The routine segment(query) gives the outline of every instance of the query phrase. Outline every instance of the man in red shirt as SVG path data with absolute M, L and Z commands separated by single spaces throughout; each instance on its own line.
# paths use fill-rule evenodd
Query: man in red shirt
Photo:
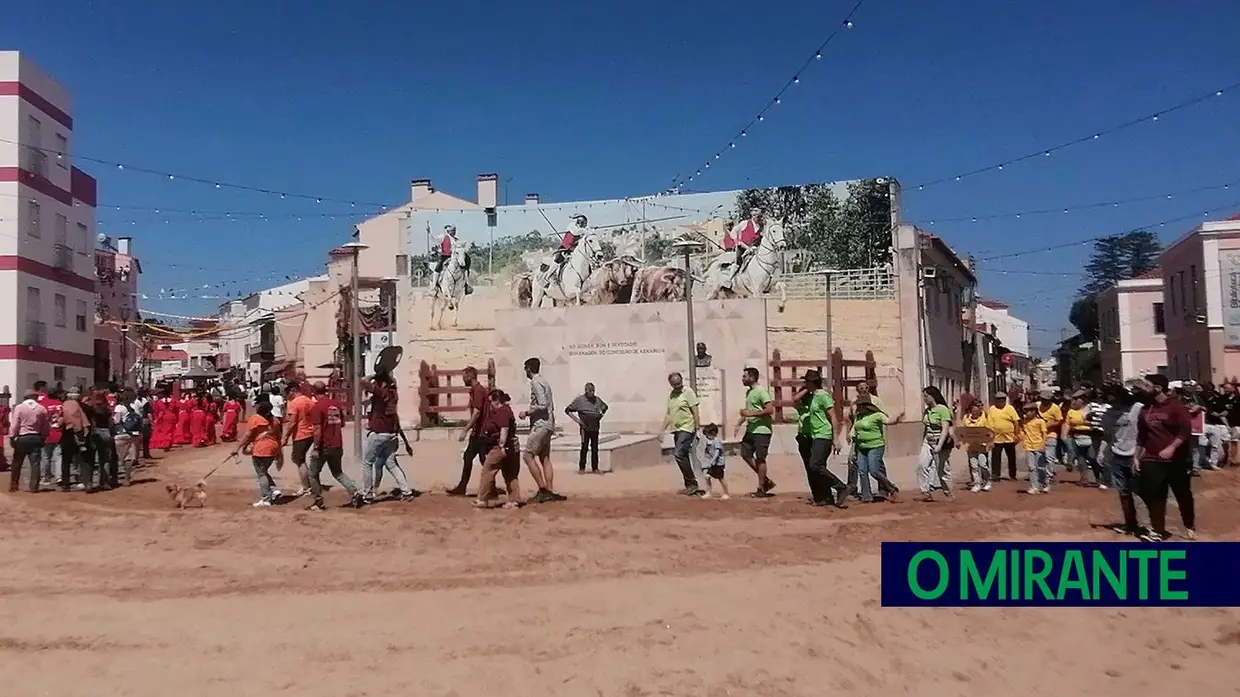
M 1168 377 L 1159 373 L 1145 377 L 1150 400 L 1140 414 L 1138 425 L 1136 463 L 1139 468 L 1144 500 L 1148 509 L 1151 530 L 1143 537 L 1149 541 L 1161 541 L 1167 537 L 1165 526 L 1167 498 L 1169 491 L 1174 494 L 1188 538 L 1195 538 L 1195 511 L 1191 485 L 1192 418 L 1184 404 L 1170 393 Z
M 313 449 L 310 457 L 308 474 L 310 491 L 314 501 L 309 510 L 326 511 L 320 478 L 322 467 L 326 464 L 333 478 L 344 487 L 350 498 L 351 506 L 361 507 L 362 497 L 355 484 L 342 470 L 344 409 L 341 404 L 329 395 L 326 384 L 320 381 L 313 385 L 315 401 L 308 414 L 308 420 L 313 429 Z
M 36 383 L 39 395 L 35 401 L 47 410 L 50 427 L 49 433 L 43 445 L 41 461 L 41 473 L 40 483 L 42 487 L 50 488 L 55 485 L 57 472 L 59 468 L 61 452 L 60 445 L 62 436 L 61 413 L 63 404 L 56 393 L 47 393 L 45 382 Z M 68 481 L 61 484 L 67 486 Z
M 567 231 L 563 234 L 560 246 L 555 255 L 555 260 L 557 264 L 563 264 L 584 235 L 588 233 L 588 220 L 586 216 L 579 214 L 573 217 L 573 222 Z
M 460 443 L 469 440 L 463 454 L 462 472 L 458 485 L 446 492 L 453 496 L 467 496 L 466 490 L 471 478 L 474 460 L 482 461 L 486 457 L 489 443 L 482 435 L 490 403 L 490 391 L 479 382 L 477 369 L 468 365 L 463 372 L 463 379 L 469 390 L 468 397 L 469 417 L 459 436 Z
M 762 234 L 764 230 L 764 222 L 763 211 L 759 208 L 755 207 L 750 209 L 750 217 L 736 225 L 730 233 L 730 237 L 735 241 L 735 257 L 727 287 L 731 286 L 740 270 L 750 250 L 760 244 Z

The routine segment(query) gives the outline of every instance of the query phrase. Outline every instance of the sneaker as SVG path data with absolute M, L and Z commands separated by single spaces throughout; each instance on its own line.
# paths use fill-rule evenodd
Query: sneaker
M 365 504 L 364 498 L 360 492 L 353 494 L 350 499 L 348 506 L 355 508 L 362 508 Z
M 1030 487 L 1026 492 L 1026 494 L 1031 495 L 1036 495 L 1042 492 L 1041 490 L 1035 487 Z
M 988 492 L 992 490 L 992 485 L 989 483 L 987 483 L 981 487 L 981 491 L 984 492 Z
M 773 498 L 775 495 L 771 493 L 767 489 L 760 488 L 750 494 L 750 497 L 755 498 Z
M 586 470 L 585 467 L 581 467 L 577 470 L 577 474 L 582 475 L 586 474 Z
M 1147 530 L 1138 536 L 1140 539 L 1147 542 L 1153 542 L 1155 543 L 1164 541 L 1166 537 L 1155 531 Z
M 979 486 L 975 485 L 968 490 L 972 493 L 980 493 L 983 489 Z
M 723 494 L 719 496 L 720 501 L 721 500 L 730 500 L 730 496 L 726 494 Z
M 467 496 L 466 487 L 458 485 L 458 486 L 446 490 L 445 493 L 450 496 L 457 497 L 463 497 Z
M 295 498 L 300 498 L 311 495 L 311 490 L 307 487 L 300 487 L 294 495 Z
M 283 496 L 283 492 L 278 489 L 273 489 L 271 493 L 270 500 L 274 501 L 279 499 Z
M 1188 528 L 1190 529 L 1186 529 L 1185 534 L 1186 538 L 1192 540 L 1197 540 L 1197 534 L 1195 529 Z
M 761 488 L 764 493 L 768 493 L 775 489 L 777 485 L 773 480 L 768 477 L 765 483 Z
M 702 494 L 700 498 L 705 499 L 711 499 L 715 497 L 709 492 L 705 492 L 707 493 Z
M 412 500 L 416 498 L 416 494 L 411 490 L 410 491 L 400 492 L 396 498 L 401 501 L 408 501 Z
M 321 501 L 315 501 L 306 509 L 312 511 L 326 511 L 326 505 Z
M 258 508 L 261 507 L 268 507 L 272 506 L 271 500 L 266 499 L 261 499 L 252 504 L 252 507 Z
M 1038 491 L 1042 494 L 1047 494 L 1051 491 L 1049 487 L 1040 487 Z

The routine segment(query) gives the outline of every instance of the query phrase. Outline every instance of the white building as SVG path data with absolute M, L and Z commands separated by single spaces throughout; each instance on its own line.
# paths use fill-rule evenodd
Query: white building
M 70 94 L 19 52 L 0 51 L 0 302 L 5 310 L 0 315 L 0 382 L 18 393 L 38 380 L 85 385 L 93 383 L 95 375 L 95 334 L 94 211 L 97 201 L 95 180 L 72 166 L 73 124 Z
M 221 325 L 232 327 L 219 334 L 221 353 L 228 357 L 228 365 L 219 365 L 219 369 L 243 367 L 248 381 L 261 381 L 264 372 L 274 361 L 276 348 L 275 325 L 275 313 L 302 303 L 302 296 L 309 290 L 311 281 L 326 281 L 326 275 L 296 281 L 254 293 L 243 299 L 221 304 L 217 315 Z
M 1027 385 L 1031 368 L 1028 322 L 1010 315 L 1009 306 L 998 301 L 980 300 L 977 304 L 977 323 L 993 333 L 1001 345 L 1013 354 L 1000 363 L 1006 369 L 1007 387 Z

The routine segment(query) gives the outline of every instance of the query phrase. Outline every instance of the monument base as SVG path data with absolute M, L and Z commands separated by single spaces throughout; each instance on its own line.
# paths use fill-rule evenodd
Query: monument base
M 599 469 L 603 472 L 611 472 L 661 464 L 663 462 L 659 436 L 640 434 L 613 434 L 603 433 L 599 439 Z M 577 464 L 581 445 L 581 438 L 575 434 L 552 439 L 552 452 L 557 469 L 565 470 L 564 462 Z M 587 454 L 587 466 L 589 466 L 589 458 Z

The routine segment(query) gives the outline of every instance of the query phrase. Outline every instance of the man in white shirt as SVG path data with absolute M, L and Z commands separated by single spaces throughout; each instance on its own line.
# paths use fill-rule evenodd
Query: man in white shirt
M 118 398 L 112 414 L 112 421 L 115 433 L 114 438 L 118 465 L 123 469 L 125 485 L 132 485 L 132 476 L 142 436 L 141 427 L 141 413 L 134 404 L 135 395 L 132 389 L 126 388 Z
M 276 385 L 272 385 L 270 389 L 269 401 L 272 407 L 272 416 L 278 419 L 283 419 L 285 416 L 285 400 L 281 393 L 280 387 Z

